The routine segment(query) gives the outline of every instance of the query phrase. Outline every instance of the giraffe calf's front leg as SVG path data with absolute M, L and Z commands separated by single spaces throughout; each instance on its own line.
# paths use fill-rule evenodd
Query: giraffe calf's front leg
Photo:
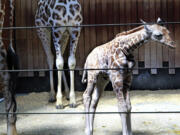
M 85 120 L 86 124 L 85 131 L 86 135 L 92 135 L 93 133 L 91 123 L 92 121 L 90 119 L 90 114 L 88 114 L 90 111 L 91 102 L 92 98 L 92 94 L 94 90 L 95 85 L 93 77 L 89 77 L 91 76 L 89 75 L 87 86 L 87 87 L 83 95 L 83 99 L 84 107 L 86 113 L 85 116 Z

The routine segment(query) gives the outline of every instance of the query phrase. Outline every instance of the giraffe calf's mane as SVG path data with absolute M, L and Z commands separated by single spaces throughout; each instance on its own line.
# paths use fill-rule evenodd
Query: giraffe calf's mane
M 144 29 L 144 28 L 143 24 L 142 26 L 137 27 L 128 31 L 125 31 L 120 33 L 116 35 L 116 37 L 123 36 L 125 36 L 131 34 L 140 30 Z

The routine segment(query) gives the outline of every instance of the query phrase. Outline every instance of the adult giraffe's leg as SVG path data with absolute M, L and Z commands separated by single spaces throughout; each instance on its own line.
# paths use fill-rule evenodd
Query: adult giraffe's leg
M 14 4 L 15 0 L 9 0 L 10 10 L 9 23 L 10 21 L 10 27 L 13 27 L 14 23 L 14 10 L 15 2 Z M 9 34 L 10 42 L 9 46 L 13 49 L 14 52 L 13 45 L 13 29 L 11 29 Z
M 53 70 L 54 59 L 54 55 L 52 54 L 51 47 L 51 34 L 47 29 L 43 28 L 39 28 L 38 30 L 37 28 L 37 32 L 40 39 L 42 43 L 42 45 L 44 49 L 47 59 L 47 61 L 50 71 L 49 70 L 50 78 L 50 93 L 49 102 L 55 102 L 56 98 L 56 94 L 54 88 L 53 73 L 52 69 Z M 40 23 L 40 22 L 38 23 L 36 22 L 37 27 Z M 40 27 L 42 25 L 41 23 Z
M 90 127 L 90 115 L 87 113 L 90 112 L 90 107 L 91 103 L 92 95 L 93 92 L 95 87 L 96 87 L 93 79 L 94 78 L 90 79 L 92 77 L 88 76 L 88 80 L 87 87 L 83 95 L 83 101 L 86 114 L 85 115 L 85 124 L 86 122 L 85 126 L 86 124 L 85 131 L 86 135 L 92 135 L 92 131 Z
M 75 69 L 76 63 L 75 52 L 76 54 L 76 49 L 78 42 L 81 30 L 81 28 L 79 27 L 71 27 L 69 31 L 70 35 L 70 55 L 68 59 L 68 65 L 70 70 L 71 68 L 70 75 L 70 107 L 75 108 L 76 106 L 75 92 L 74 83 L 74 73 L 73 69 Z
M 64 108 L 63 103 L 62 85 L 62 79 L 63 71 L 64 61 L 62 53 L 62 49 L 63 47 L 61 43 L 62 41 L 61 42 L 63 34 L 65 31 L 65 27 L 64 29 L 62 28 L 52 28 L 52 33 L 55 50 L 56 56 L 56 66 L 59 71 L 58 72 L 58 85 L 56 99 L 56 108 L 58 109 L 62 109 Z
M 69 41 L 69 32 L 67 31 L 63 32 L 65 33 L 61 33 L 62 38 L 61 36 L 61 43 L 60 41 L 61 45 L 61 52 L 63 56 L 64 53 L 66 48 Z M 69 88 L 67 82 L 66 76 L 65 75 L 65 71 L 63 71 L 62 76 L 63 76 L 63 80 L 65 88 L 66 99 L 70 100 L 69 99 Z
M 123 73 L 122 74 L 118 72 L 117 71 L 113 71 L 113 72 L 117 72 L 118 73 L 114 74 L 115 76 L 116 77 L 111 77 L 112 84 L 113 86 L 113 90 L 115 91 L 117 99 L 118 99 L 118 108 L 119 112 L 123 112 L 121 113 L 120 113 L 122 125 L 122 129 L 123 135 L 132 135 L 131 129 L 130 116 L 131 107 L 130 104 L 127 103 L 127 94 L 128 96 L 127 90 L 127 86 L 125 85 L 127 80 L 126 79 L 126 75 L 127 74 Z
M 90 110 L 91 114 L 89 114 L 90 116 L 90 131 L 92 135 L 93 135 L 93 128 L 95 113 L 97 106 L 97 105 L 99 101 L 99 99 L 101 95 L 104 90 L 104 89 L 106 86 L 108 82 L 109 81 L 104 79 L 100 77 L 99 77 L 96 85 L 93 92 L 92 97 L 91 103 L 90 106 Z
M 66 75 L 65 77 L 65 73 L 64 70 L 62 75 L 65 89 L 66 99 L 69 100 L 69 88 L 67 82 Z
M 9 85 L 9 80 L 6 80 L 2 83 L 4 84 L 3 88 L 5 100 L 5 106 L 7 114 L 7 135 L 17 135 L 16 124 L 16 113 L 15 115 L 16 109 L 16 105 L 15 94 L 14 89 L 10 88 Z M 5 75 L 7 79 L 7 76 L 9 76 L 8 73 Z

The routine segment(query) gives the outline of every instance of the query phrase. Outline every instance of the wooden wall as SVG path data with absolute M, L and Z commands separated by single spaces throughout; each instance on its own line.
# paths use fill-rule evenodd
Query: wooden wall
M 180 21 L 180 0 L 80 0 L 83 10 L 83 14 L 84 20 L 83 24 L 96 24 L 119 23 L 131 23 L 140 22 L 139 19 L 142 19 L 147 22 L 155 22 L 159 16 L 166 21 Z M 136 68 L 140 67 L 151 68 L 151 73 L 154 74 L 158 73 L 156 68 L 169 67 L 171 68 L 180 67 L 180 24 L 168 25 L 168 26 L 177 44 L 177 48 L 173 50 L 154 42 L 152 42 L 147 45 L 142 47 L 135 51 L 135 58 L 137 62 Z M 22 30 L 16 30 L 16 49 L 19 56 L 20 62 L 20 67 L 23 69 L 34 69 L 47 68 L 46 59 L 45 55 L 40 42 L 37 36 L 35 29 L 26 29 Z M 91 27 L 83 28 L 79 42 L 76 55 L 77 55 L 77 67 L 83 67 L 84 62 L 86 57 L 91 50 L 95 47 L 104 43 L 112 39 L 117 33 L 133 28 L 134 26 L 112 26 L 110 27 Z M 34 26 L 34 17 L 36 10 L 37 4 L 37 0 L 16 0 L 15 14 L 16 22 L 16 26 Z M 24 73 L 20 75 L 27 76 L 33 76 L 33 73 Z M 175 73 L 175 69 L 169 69 L 170 75 Z M 138 75 L 138 70 L 135 70 L 134 73 Z M 68 51 L 67 51 L 65 56 L 67 57 Z

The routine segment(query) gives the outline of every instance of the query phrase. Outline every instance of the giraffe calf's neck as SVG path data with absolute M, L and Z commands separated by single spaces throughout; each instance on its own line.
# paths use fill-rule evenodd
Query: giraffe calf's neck
M 118 48 L 122 48 L 120 49 L 122 50 L 124 54 L 128 56 L 130 53 L 131 55 L 133 51 L 137 48 L 138 48 L 145 43 L 150 39 L 150 37 L 145 31 L 142 27 L 141 30 L 127 35 L 119 36 L 114 39 L 116 41 L 114 41 L 116 45 L 115 44 L 115 48 L 117 44 Z

